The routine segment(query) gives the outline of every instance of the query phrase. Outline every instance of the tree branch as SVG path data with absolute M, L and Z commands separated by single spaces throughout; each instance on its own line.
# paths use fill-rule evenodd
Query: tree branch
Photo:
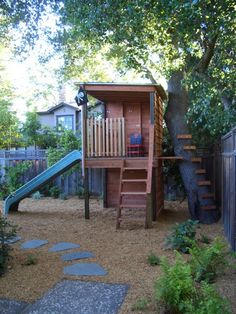
M 197 72 L 202 74 L 206 72 L 207 69 L 214 54 L 214 51 L 217 39 L 217 36 L 215 36 L 207 45 L 205 52 L 202 57 L 200 61 L 197 65 L 195 69 Z

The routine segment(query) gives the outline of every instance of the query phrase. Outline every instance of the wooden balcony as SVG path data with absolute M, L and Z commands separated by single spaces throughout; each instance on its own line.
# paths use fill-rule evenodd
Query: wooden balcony
M 126 156 L 125 131 L 125 118 L 108 118 L 104 119 L 98 118 L 91 118 L 87 120 L 87 129 L 86 158 L 103 157 L 122 157 Z

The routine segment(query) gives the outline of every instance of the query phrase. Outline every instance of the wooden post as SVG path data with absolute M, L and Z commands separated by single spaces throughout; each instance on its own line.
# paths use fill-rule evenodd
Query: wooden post
M 85 219 L 89 219 L 90 218 L 89 205 L 89 179 L 88 168 L 85 168 L 84 183 L 84 196 L 85 204 L 84 202 L 85 210 Z

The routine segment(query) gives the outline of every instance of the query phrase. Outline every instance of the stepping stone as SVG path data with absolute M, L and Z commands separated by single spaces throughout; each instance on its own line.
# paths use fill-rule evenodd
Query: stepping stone
M 79 263 L 64 267 L 63 272 L 66 275 L 85 276 L 103 276 L 107 274 L 107 271 L 98 264 L 94 263 Z
M 22 312 L 24 308 L 28 305 L 28 303 L 20 301 L 6 299 L 4 298 L 5 299 L 0 299 L 0 313 L 3 314 L 17 314 Z
M 61 314 L 69 314 L 73 313 L 80 314 L 117 314 L 126 296 L 129 287 L 126 285 L 91 282 L 75 281 L 65 280 L 60 282 L 46 293 L 45 295 L 34 304 L 28 307 L 23 313 L 26 314 L 50 314 L 54 313 Z
M 24 249 L 33 249 L 38 248 L 48 243 L 48 241 L 46 240 L 30 240 L 25 242 L 20 246 Z
M 80 246 L 79 244 L 76 244 L 68 242 L 60 242 L 56 244 L 49 249 L 49 252 L 55 252 L 67 250 L 77 248 L 81 247 Z
M 13 237 L 9 239 L 6 241 L 3 242 L 7 244 L 12 244 L 22 239 L 21 238 L 20 236 L 16 236 L 14 237 Z
M 85 251 L 81 252 L 75 252 L 62 255 L 61 258 L 64 261 L 70 261 L 78 259 L 83 259 L 88 258 L 95 257 L 95 255 L 93 253 Z

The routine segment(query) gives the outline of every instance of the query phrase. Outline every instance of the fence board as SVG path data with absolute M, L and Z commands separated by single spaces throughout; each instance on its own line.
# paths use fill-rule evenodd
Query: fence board
M 223 219 L 224 227 L 225 234 L 233 250 L 236 251 L 236 140 L 235 142 L 236 136 L 236 127 L 224 136 L 222 138 L 222 190 Z

